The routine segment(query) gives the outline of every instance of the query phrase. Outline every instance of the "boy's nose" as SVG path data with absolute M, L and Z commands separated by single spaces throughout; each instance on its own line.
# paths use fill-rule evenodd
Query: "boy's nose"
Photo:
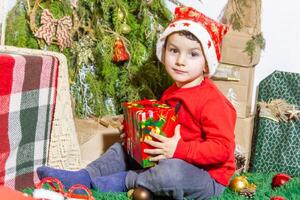
M 185 55 L 183 54 L 179 54 L 176 61 L 176 65 L 181 66 L 185 66 Z

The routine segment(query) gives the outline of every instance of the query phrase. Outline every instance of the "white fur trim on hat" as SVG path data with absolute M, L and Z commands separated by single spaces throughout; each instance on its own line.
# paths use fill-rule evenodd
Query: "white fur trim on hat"
M 168 36 L 174 32 L 183 31 L 183 30 L 188 31 L 194 35 L 201 42 L 206 60 L 208 65 L 209 71 L 209 77 L 211 77 L 215 72 L 218 65 L 218 61 L 214 44 L 209 33 L 208 32 L 201 24 L 194 22 L 190 20 L 179 20 L 170 24 L 160 36 L 160 37 L 157 42 L 156 49 L 156 54 L 159 60 L 162 62 L 162 57 L 164 49 L 164 45 Z

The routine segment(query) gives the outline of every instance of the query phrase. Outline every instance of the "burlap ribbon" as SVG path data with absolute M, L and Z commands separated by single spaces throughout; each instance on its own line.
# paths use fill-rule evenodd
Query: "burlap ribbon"
M 282 121 L 286 122 L 290 120 L 299 120 L 300 118 L 300 110 L 298 110 L 296 105 L 291 104 L 287 103 L 284 99 L 276 99 L 268 102 L 260 102 L 258 103 L 259 109 L 259 117 L 262 117 L 270 119 L 277 122 Z
M 59 19 L 55 19 L 48 9 L 44 9 L 42 14 L 41 17 L 41 22 L 42 26 L 41 26 L 34 35 L 38 38 L 44 39 L 47 44 L 50 45 L 55 37 L 57 38 L 58 46 L 59 44 L 60 48 L 71 47 L 72 40 L 71 39 L 70 33 L 69 33 L 72 27 L 72 20 L 70 16 L 64 16 L 63 18 Z

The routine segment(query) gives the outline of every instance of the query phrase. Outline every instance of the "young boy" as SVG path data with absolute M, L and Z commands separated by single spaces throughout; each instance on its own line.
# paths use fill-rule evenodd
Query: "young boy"
M 174 107 L 179 104 L 178 119 L 179 124 L 175 129 L 173 138 L 167 138 L 160 135 L 152 134 L 158 141 L 144 141 L 155 148 L 144 151 L 152 156 L 152 161 L 158 161 L 157 165 L 151 168 L 143 170 L 137 170 L 134 162 L 124 151 L 121 143 L 114 143 L 101 157 L 94 161 L 85 168 L 75 172 L 42 167 L 37 170 L 40 178 L 51 176 L 60 179 L 67 188 L 74 184 L 79 183 L 104 191 L 125 191 L 132 188 L 141 187 L 146 188 L 158 196 L 166 196 L 176 199 L 190 198 L 197 199 L 207 199 L 222 194 L 235 170 L 234 147 L 234 130 L 236 118 L 236 112 L 231 104 L 218 90 L 208 77 L 214 74 L 220 55 L 219 45 L 223 36 L 227 32 L 227 27 L 207 17 L 192 8 L 186 7 L 178 7 L 175 11 L 175 18 L 160 37 L 157 44 L 157 55 L 159 59 L 165 66 L 167 72 L 175 82 L 172 86 L 165 91 L 161 100 Z

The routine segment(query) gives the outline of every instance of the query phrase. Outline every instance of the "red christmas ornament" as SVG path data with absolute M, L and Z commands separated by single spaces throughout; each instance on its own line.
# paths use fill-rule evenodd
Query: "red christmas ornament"
M 126 50 L 124 43 L 120 38 L 117 38 L 114 44 L 113 55 L 113 59 L 112 57 L 113 62 L 117 63 L 122 62 L 124 62 L 128 60 L 129 59 L 129 55 Z
M 280 196 L 275 196 L 270 199 L 271 200 L 286 200 L 284 197 Z
M 291 178 L 288 174 L 280 173 L 278 174 L 277 174 L 273 177 L 272 182 L 272 187 L 273 189 L 277 187 L 279 187 L 287 183 Z

